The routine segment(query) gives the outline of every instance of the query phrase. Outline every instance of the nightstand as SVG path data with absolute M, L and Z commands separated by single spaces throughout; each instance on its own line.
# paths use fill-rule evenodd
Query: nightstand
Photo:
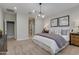
M 70 45 L 74 45 L 79 46 L 79 33 L 70 33 Z

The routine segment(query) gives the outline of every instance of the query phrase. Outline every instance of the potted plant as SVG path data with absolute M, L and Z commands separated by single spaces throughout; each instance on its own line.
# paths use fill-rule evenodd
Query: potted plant
M 0 37 L 2 37 L 2 30 L 0 28 Z

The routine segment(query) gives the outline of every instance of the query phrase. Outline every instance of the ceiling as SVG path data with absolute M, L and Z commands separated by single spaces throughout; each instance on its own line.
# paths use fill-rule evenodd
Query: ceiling
M 42 12 L 46 15 L 48 16 L 53 15 L 60 12 L 74 7 L 79 5 L 78 3 L 43 3 L 42 6 Z M 8 8 L 10 9 L 14 9 L 14 7 L 17 7 L 17 13 L 19 11 L 23 13 L 28 14 L 28 13 L 33 11 L 34 10 L 39 11 L 39 7 L 40 8 L 38 3 L 0 3 L 0 7 L 4 9 L 4 10 Z

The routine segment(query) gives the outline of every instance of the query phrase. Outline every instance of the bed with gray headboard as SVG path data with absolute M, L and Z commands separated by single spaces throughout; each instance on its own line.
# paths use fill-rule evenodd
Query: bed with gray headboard
M 48 32 L 50 33 L 41 33 L 35 34 L 35 36 L 33 38 L 33 42 L 39 46 L 52 54 L 56 54 L 60 51 L 64 49 L 66 46 L 67 48 L 67 46 L 69 42 L 68 43 L 69 39 L 69 29 L 67 28 L 68 29 L 65 28 L 63 29 L 52 29 Z M 59 46 L 60 46 L 60 47 L 59 48 Z
M 35 36 L 33 38 L 33 42 L 39 46 L 52 54 L 56 54 L 60 51 L 64 49 L 66 46 L 67 48 L 67 46 L 69 43 L 69 39 L 70 27 L 68 26 L 64 27 L 50 27 L 48 33 L 47 31 L 43 31 L 43 33 L 39 33 L 35 34 Z M 47 33 L 44 33 L 45 32 Z

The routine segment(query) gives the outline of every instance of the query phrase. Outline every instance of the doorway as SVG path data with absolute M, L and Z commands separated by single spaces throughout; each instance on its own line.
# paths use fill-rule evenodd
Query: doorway
M 12 21 L 7 21 L 7 38 L 9 39 L 14 38 L 15 31 L 14 30 L 14 24 L 16 24 Z
M 29 17 L 29 21 L 28 25 L 29 29 L 29 39 L 30 39 L 34 36 L 35 32 L 35 18 L 31 17 Z

